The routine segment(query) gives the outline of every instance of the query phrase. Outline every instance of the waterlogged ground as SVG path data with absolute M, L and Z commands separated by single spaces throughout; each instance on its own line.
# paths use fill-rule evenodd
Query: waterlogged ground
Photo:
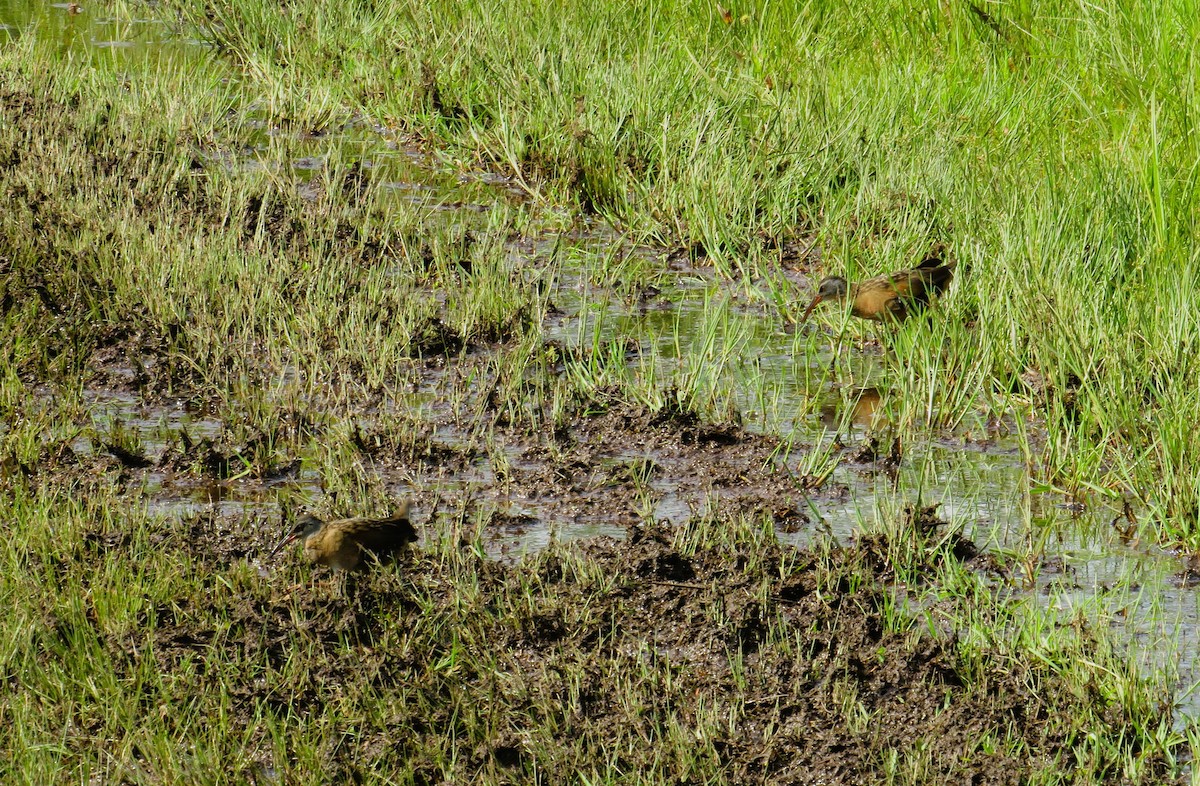
M 801 238 L 780 250 L 777 279 L 725 276 L 697 249 L 656 249 L 600 222 L 563 224 L 519 185 L 482 167 L 440 160 L 420 140 L 352 116 L 317 130 L 282 125 L 266 100 L 238 114 L 230 135 L 197 152 L 195 170 L 265 178 L 282 196 L 234 219 L 196 204 L 201 230 L 294 250 L 318 234 L 333 179 L 347 205 L 328 250 L 388 270 L 400 281 L 415 258 L 437 269 L 450 242 L 464 277 L 481 247 L 505 262 L 505 286 L 535 295 L 509 319 L 471 336 L 435 315 L 414 332 L 402 362 L 385 371 L 282 362 L 267 347 L 246 346 L 247 367 L 262 373 L 235 393 L 180 357 L 179 344 L 118 325 L 84 342 L 83 375 L 59 379 L 52 368 L 18 371 L 24 398 L 7 404 L 1 469 L 14 511 L 67 508 L 69 542 L 15 545 L 22 563 L 74 601 L 49 598 L 13 648 L 6 669 L 19 699 L 0 704 L 1 717 L 62 723 L 59 780 L 84 770 L 118 781 L 1020 783 L 1079 772 L 1111 783 L 1167 779 L 1179 742 L 1122 747 L 1123 730 L 1156 705 L 1162 737 L 1196 711 L 1198 597 L 1184 559 L 1134 538 L 1139 507 L 1101 490 L 1075 497 L 1033 480 L 1044 439 L 1037 414 L 1038 386 L 982 391 L 964 419 L 941 418 L 936 403 L 905 399 L 904 336 L 852 326 L 832 318 L 797 327 L 803 293 L 822 265 L 816 240 Z M 327 513 L 380 512 L 411 497 L 421 547 L 397 569 L 334 581 L 301 565 L 297 554 L 267 559 L 287 520 L 303 507 Z M 134 72 L 139 61 L 220 63 L 217 53 L 152 18 L 107 15 L 75 4 L 0 3 L 2 35 L 49 37 L 66 53 L 104 49 Z M 22 687 L 32 679 L 13 653 L 25 653 L 46 673 L 70 670 L 81 650 L 112 668 L 97 703 L 135 703 L 108 716 Z M 415 212 L 431 234 L 427 246 L 373 244 L 353 210 Z M 12 279 L 4 311 L 40 302 L 39 319 L 65 322 L 75 306 L 53 282 Z M 15 80 L 4 87 L 5 120 L 36 136 L 45 98 Z M 1159 679 L 1143 705 L 1082 677 L 1089 668 Z M 94 573 L 152 561 L 140 601 L 122 595 L 116 579 Z M 163 740 L 198 739 L 181 763 Z M 435 285 L 423 295 L 452 309 L 454 294 Z M 1107 756 L 1135 758 L 1142 769 L 1123 773 Z M 1003 635 L 1036 616 L 1042 633 Z M 10 740 L 25 765 L 47 759 Z M 88 753 L 98 745 L 114 747 L 103 764 Z M 199 730 L 219 705 L 212 739 Z

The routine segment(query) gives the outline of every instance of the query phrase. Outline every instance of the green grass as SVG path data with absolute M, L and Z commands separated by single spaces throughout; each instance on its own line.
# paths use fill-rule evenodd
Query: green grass
M 451 538 L 430 542 L 424 555 L 397 571 L 380 571 L 342 590 L 288 568 L 265 578 L 196 535 L 206 519 L 171 523 L 85 501 L 52 484 L 5 493 L 19 527 L 2 555 L 8 570 L 2 665 L 12 688 L 0 706 L 6 721 L 2 743 L 10 782 L 61 782 L 97 776 L 210 783 L 237 782 L 269 767 L 287 778 L 356 778 L 418 782 L 440 777 L 494 782 L 582 773 L 599 782 L 655 782 L 674 777 L 726 783 L 756 769 L 729 752 L 763 737 L 781 762 L 806 744 L 786 718 L 814 701 L 829 703 L 811 719 L 862 748 L 861 767 L 901 783 L 934 783 L 957 767 L 1019 766 L 1030 783 L 1098 782 L 1119 771 L 1132 782 L 1159 782 L 1181 742 L 1161 712 L 1161 697 L 1085 627 L 1059 626 L 1019 603 L 999 603 L 974 574 L 953 561 L 943 538 L 923 539 L 900 527 L 901 543 L 880 536 L 860 548 L 802 552 L 775 547 L 772 529 L 753 522 L 698 518 L 666 538 L 652 530 L 628 559 L 603 544 L 589 552 L 552 548 L 514 569 L 503 569 Z M 938 712 L 884 739 L 874 729 L 910 712 L 875 683 L 905 661 L 951 671 L 933 688 Z M 957 762 L 929 733 L 940 725 L 990 723 L 1007 713 L 1044 712 L 1044 725 L 994 726 Z M 924 613 L 898 605 L 887 587 L 897 580 L 932 596 Z M 653 586 L 681 566 L 695 571 L 676 602 Z M 936 672 L 889 689 L 917 701 Z M 788 710 L 762 729 L 764 700 Z M 673 604 L 684 628 L 658 616 Z
M 875 273 L 911 264 L 934 240 L 947 242 L 960 262 L 959 283 L 937 318 L 945 324 L 893 367 L 894 382 L 932 422 L 955 423 L 976 400 L 1004 412 L 1027 371 L 1046 382 L 1033 406 L 1049 436 L 1038 469 L 1042 479 L 1072 493 L 1089 490 L 1136 497 L 1158 537 L 1196 550 L 1198 509 L 1195 368 L 1196 166 L 1194 47 L 1199 23 L 1189 4 L 1121 9 L 1057 2 L 1006 4 L 879 2 L 873 5 L 754 3 L 737 6 L 727 26 L 711 2 L 547 4 L 493 0 L 483 2 L 367 4 L 331 10 L 318 3 L 291 4 L 282 14 L 273 3 L 175 2 L 175 6 L 248 73 L 283 95 L 325 94 L 421 139 L 461 167 L 480 166 L 509 174 L 542 203 L 599 215 L 653 245 L 705 251 L 723 275 L 773 281 L 780 245 L 814 237 L 828 272 Z M 807 293 L 773 283 L 747 291 L 791 310 Z
M 742 421 L 764 430 L 761 467 L 785 455 L 798 483 L 827 478 L 841 459 L 831 446 L 803 447 L 830 383 L 886 385 L 890 428 L 906 442 L 992 416 L 1014 421 L 1041 487 L 1137 497 L 1146 535 L 1196 548 L 1191 182 L 1189 14 L 1149 21 L 1081 6 L 987 6 L 990 23 L 966 6 L 739 8 L 727 27 L 710 4 L 496 3 L 393 5 L 174 4 L 188 33 L 208 36 L 218 49 L 151 65 L 25 36 L 0 49 L 0 303 L 0 501 L 12 526 L 0 551 L 2 764 L 10 781 L 244 782 L 249 779 L 524 782 L 582 776 L 594 782 L 787 780 L 786 757 L 811 739 L 787 714 L 854 743 L 862 779 L 929 784 L 978 764 L 1037 783 L 1158 782 L 1175 772 L 1193 729 L 1172 730 L 1167 674 L 1139 674 L 1106 635 L 1006 593 L 952 556 L 952 532 L 921 529 L 898 498 L 855 547 L 778 548 L 769 511 L 735 514 L 711 487 L 702 512 L 670 534 L 651 527 L 660 475 L 650 455 L 597 460 L 581 429 L 609 412 L 630 417 L 629 453 L 651 438 L 677 446 Z M 869 274 L 914 262 L 934 241 L 948 241 L 961 266 L 958 284 L 929 320 L 879 334 L 825 311 L 826 332 L 784 332 L 808 293 L 781 270 L 780 247 L 815 240 L 826 271 Z M 314 502 L 323 513 L 383 512 L 410 494 L 422 505 L 422 554 L 340 591 L 288 562 L 257 571 L 283 514 Z M 554 547 L 513 567 L 483 559 L 490 518 L 527 489 L 534 459 L 553 481 L 628 497 L 646 527 L 628 546 Z M 336 135 L 359 112 L 394 129 L 398 145 L 416 145 L 440 189 L 429 201 L 396 199 L 382 181 L 388 154 L 378 138 L 370 169 Z M 221 424 L 213 439 L 118 421 L 87 405 L 84 392 L 111 388 Z M 151 513 L 157 481 L 267 497 L 234 516 Z M 989 720 L 963 749 L 938 745 L 978 707 L 1044 719 L 1033 729 Z M 945 701 L 915 720 L 878 685 L 892 663 L 916 665 L 895 677 L 913 703 L 944 687 Z M 301 190 L 288 166 L 329 133 L 328 158 Z M 721 645 L 696 658 L 686 627 L 659 641 L 659 624 L 685 619 Z M 528 200 L 471 182 L 490 169 L 511 176 Z M 1038 567 L 1047 543 L 1028 521 L 1029 544 L 1010 559 Z M 156 465 L 142 471 L 96 449 L 113 444 Z M 859 353 L 878 334 L 879 356 Z

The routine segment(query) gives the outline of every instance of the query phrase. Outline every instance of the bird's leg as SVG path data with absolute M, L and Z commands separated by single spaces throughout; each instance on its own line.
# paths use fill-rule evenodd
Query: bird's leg
M 836 364 L 842 350 L 848 324 L 848 319 L 844 319 L 832 348 L 833 352 L 829 369 L 829 375 L 832 380 L 836 375 Z
M 335 577 L 336 587 L 336 598 L 343 600 L 350 600 L 356 585 L 351 575 L 351 571 L 338 570 Z
M 872 330 L 876 342 L 880 347 L 882 353 L 886 354 L 887 351 L 892 348 L 892 341 L 885 340 L 885 336 L 894 337 L 895 333 L 895 327 L 893 326 L 890 331 L 880 323 L 873 323 Z
M 310 573 L 307 578 L 293 583 L 286 588 L 287 595 L 291 595 L 303 590 L 311 594 L 322 583 L 320 578 L 314 574 Z
M 358 571 L 345 571 L 344 574 L 343 588 L 347 595 L 347 599 L 360 608 L 363 594 L 360 590 L 359 579 L 360 575 Z

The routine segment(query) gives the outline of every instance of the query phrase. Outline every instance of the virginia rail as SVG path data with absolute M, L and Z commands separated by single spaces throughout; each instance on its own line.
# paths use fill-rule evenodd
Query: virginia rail
M 827 277 L 820 282 L 815 295 L 802 316 L 801 325 L 805 322 L 818 304 L 825 301 L 850 299 L 852 306 L 851 313 L 856 317 L 876 321 L 901 321 L 926 307 L 933 297 L 941 294 L 948 286 L 952 278 L 956 261 L 944 262 L 941 256 L 935 254 L 928 257 L 914 268 L 872 278 L 851 285 L 840 276 Z
M 324 521 L 310 514 L 297 520 L 292 530 L 272 551 L 269 557 L 273 557 L 287 545 L 299 539 L 304 538 L 304 554 L 310 562 L 348 571 L 361 566 L 364 552 L 369 552 L 381 558 L 395 555 L 417 539 L 416 531 L 408 518 L 408 504 L 397 515 L 386 519 L 374 519 L 362 517 Z

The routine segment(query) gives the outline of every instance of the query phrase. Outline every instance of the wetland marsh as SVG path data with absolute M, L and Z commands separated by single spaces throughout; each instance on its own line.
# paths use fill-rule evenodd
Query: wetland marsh
M 1073 4 L 797 4 L 440 2 L 0 3 L 0 506 L 6 537 L 0 547 L 0 772 L 5 783 L 1194 783 L 1198 572 L 1196 221 L 1195 57 L 1200 17 L 1172 4 L 1144 14 Z M 401 562 L 344 578 L 269 551 L 296 515 L 387 515 L 411 499 L 420 542 Z M 937 246 L 958 264 L 954 283 L 925 316 L 873 327 L 827 305 L 797 326 L 817 280 L 834 273 L 855 280 L 914 265 Z

